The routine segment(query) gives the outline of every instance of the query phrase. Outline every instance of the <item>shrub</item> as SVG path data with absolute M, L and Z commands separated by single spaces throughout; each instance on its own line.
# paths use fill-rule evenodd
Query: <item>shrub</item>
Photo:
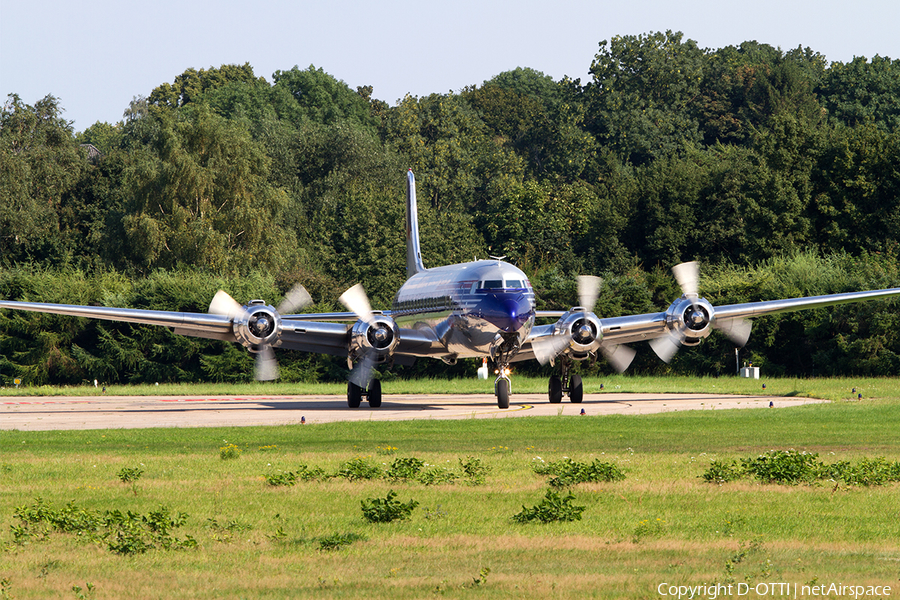
M 394 481 L 415 479 L 425 464 L 425 462 L 417 458 L 410 457 L 408 458 L 396 458 L 385 473 L 385 477 Z
M 441 466 L 431 466 L 419 473 L 418 480 L 425 485 L 429 485 L 452 484 L 455 480 L 459 478 L 459 474 L 448 468 Z
M 618 466 L 595 459 L 590 463 L 577 462 L 569 458 L 565 458 L 558 461 L 554 461 L 546 464 L 541 461 L 533 466 L 534 472 L 540 475 L 554 475 L 549 482 L 550 487 L 565 487 L 585 482 L 605 482 L 620 481 L 624 479 L 625 475 Z
M 469 456 L 464 460 L 460 458 L 459 461 L 463 474 L 469 485 L 481 485 L 485 483 L 487 473 L 491 470 L 483 464 L 480 458 Z
M 379 467 L 359 457 L 341 464 L 335 476 L 345 478 L 351 481 L 377 479 L 381 477 L 383 473 L 380 467 Z
M 794 450 L 771 451 L 752 459 L 741 459 L 743 469 L 757 477 L 760 481 L 768 483 L 791 483 L 811 482 L 819 478 L 818 453 L 798 452 Z
M 735 461 L 728 463 L 715 460 L 711 462 L 709 469 L 700 476 L 707 482 L 721 484 L 736 480 L 745 476 L 745 470 Z
M 418 505 L 417 501 L 411 500 L 407 503 L 402 503 L 396 500 L 396 494 L 392 489 L 384 499 L 376 498 L 368 498 L 361 501 L 361 508 L 365 519 L 370 522 L 375 523 L 379 523 L 390 522 L 396 520 L 401 520 L 409 518 L 412 512 Z
M 128 468 L 130 467 L 124 467 L 117 473 L 117 477 L 124 483 L 130 483 L 135 482 L 141 477 L 144 472 L 140 467 Z
M 288 471 L 289 472 L 279 471 L 281 472 L 264 475 L 267 484 L 274 487 L 283 486 L 291 486 L 295 485 L 298 477 L 296 473 Z
M 536 520 L 545 523 L 557 521 L 570 521 L 581 520 L 581 514 L 585 510 L 585 506 L 576 506 L 572 504 L 575 498 L 571 493 L 564 496 L 553 490 L 548 490 L 543 500 L 537 505 L 531 508 L 526 508 L 523 504 L 523 510 L 512 517 L 516 523 L 525 523 Z

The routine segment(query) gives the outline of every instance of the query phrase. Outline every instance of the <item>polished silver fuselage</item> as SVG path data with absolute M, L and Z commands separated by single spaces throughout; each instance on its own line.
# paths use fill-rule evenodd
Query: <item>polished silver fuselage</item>
M 394 300 L 390 315 L 402 329 L 431 330 L 449 355 L 462 358 L 491 355 L 491 349 L 507 341 L 521 348 L 529 336 L 535 320 L 535 294 L 526 276 L 519 268 L 499 260 L 484 260 L 428 269 L 415 274 L 401 287 Z

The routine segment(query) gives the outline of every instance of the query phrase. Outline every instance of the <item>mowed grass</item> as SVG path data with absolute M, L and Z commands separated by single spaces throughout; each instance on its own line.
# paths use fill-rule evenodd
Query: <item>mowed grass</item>
M 776 380 L 767 382 L 766 393 L 828 396 L 832 403 L 774 410 L 697 411 L 639 416 L 592 416 L 449 421 L 358 422 L 282 427 L 79 431 L 75 432 L 0 432 L 0 579 L 7 579 L 4 598 L 77 598 L 76 585 L 91 598 L 518 598 L 658 598 L 657 586 L 779 581 L 799 584 L 836 582 L 900 587 L 900 486 L 854 487 L 829 482 L 811 486 L 764 485 L 745 481 L 716 486 L 699 479 L 712 460 L 729 460 L 787 448 L 817 452 L 823 462 L 879 457 L 900 461 L 900 392 L 896 380 Z M 193 536 L 199 547 L 122 556 L 73 534 L 51 533 L 45 538 L 14 544 L 15 507 L 33 504 L 38 496 L 57 510 L 69 502 L 90 510 L 128 510 L 145 515 L 161 506 L 190 515 L 175 537 Z M 461 458 L 478 457 L 490 470 L 483 484 L 424 485 L 416 482 L 325 480 L 275 487 L 266 484 L 265 475 L 316 465 L 331 473 L 354 457 L 384 467 L 400 457 L 415 457 L 459 472 Z M 510 517 L 544 498 L 548 478 L 534 474 L 533 463 L 564 458 L 613 462 L 627 473 L 624 482 L 573 485 L 574 504 L 585 507 L 582 520 L 569 523 L 517 524 Z M 603 379 L 605 391 L 684 391 L 736 393 L 730 386 L 747 386 L 745 393 L 761 393 L 761 382 L 719 379 L 652 380 L 628 377 Z M 385 496 L 392 489 L 400 501 L 419 501 L 409 520 L 373 525 L 363 519 L 360 500 Z M 339 550 L 320 550 L 320 538 L 348 532 L 362 538 Z M 137 482 L 123 483 L 117 475 L 124 467 L 144 470 Z M 223 460 L 219 450 L 233 443 L 241 450 L 239 458 Z M 862 390 L 863 401 L 851 400 L 852 386 Z M 658 390 L 635 390 L 639 386 L 660 386 Z

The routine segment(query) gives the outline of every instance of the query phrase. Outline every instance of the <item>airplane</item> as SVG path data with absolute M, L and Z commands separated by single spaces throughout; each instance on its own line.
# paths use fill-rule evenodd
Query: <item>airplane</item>
M 346 357 L 350 372 L 347 390 L 348 407 L 359 408 L 364 398 L 371 409 L 382 406 L 381 384 L 374 371 L 384 363 L 411 364 L 418 358 L 435 358 L 452 365 L 460 358 L 490 358 L 497 368 L 494 389 L 498 408 L 508 409 L 511 389 L 510 364 L 531 358 L 558 368 L 548 381 L 548 401 L 559 404 L 566 395 L 571 403 L 581 403 L 584 395 L 582 378 L 571 370 L 574 362 L 594 358 L 599 351 L 616 371 L 625 372 L 636 353 L 628 344 L 646 341 L 662 360 L 669 362 L 681 346 L 697 346 L 716 328 L 738 347 L 744 347 L 751 332 L 751 320 L 763 316 L 900 295 L 900 288 L 716 306 L 698 295 L 699 269 L 696 262 L 681 263 L 671 269 L 683 293 L 664 312 L 600 318 L 593 311 L 601 282 L 597 276 L 578 277 L 579 305 L 564 311 L 537 310 L 534 291 L 525 273 L 501 257 L 430 268 L 424 266 L 420 245 L 415 180 L 412 170 L 407 175 L 406 237 L 407 243 L 407 280 L 398 291 L 390 310 L 373 310 L 361 283 L 347 290 L 339 299 L 349 312 L 293 314 L 313 301 L 301 284 L 291 290 L 277 308 L 256 299 L 242 305 L 220 289 L 212 300 L 208 314 L 10 301 L 0 301 L 0 308 L 50 313 L 167 327 L 176 334 L 235 342 L 257 355 L 255 375 L 260 381 L 278 378 L 275 347 Z M 557 319 L 551 324 L 536 325 L 537 319 Z

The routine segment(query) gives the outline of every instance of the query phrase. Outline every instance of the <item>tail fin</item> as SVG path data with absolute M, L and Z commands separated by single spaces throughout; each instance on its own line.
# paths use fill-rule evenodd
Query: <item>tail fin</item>
M 408 173 L 408 187 L 407 202 L 406 225 L 407 249 L 407 277 L 411 277 L 417 273 L 426 270 L 423 263 L 421 254 L 418 225 L 417 202 L 415 188 L 415 179 L 411 168 Z

